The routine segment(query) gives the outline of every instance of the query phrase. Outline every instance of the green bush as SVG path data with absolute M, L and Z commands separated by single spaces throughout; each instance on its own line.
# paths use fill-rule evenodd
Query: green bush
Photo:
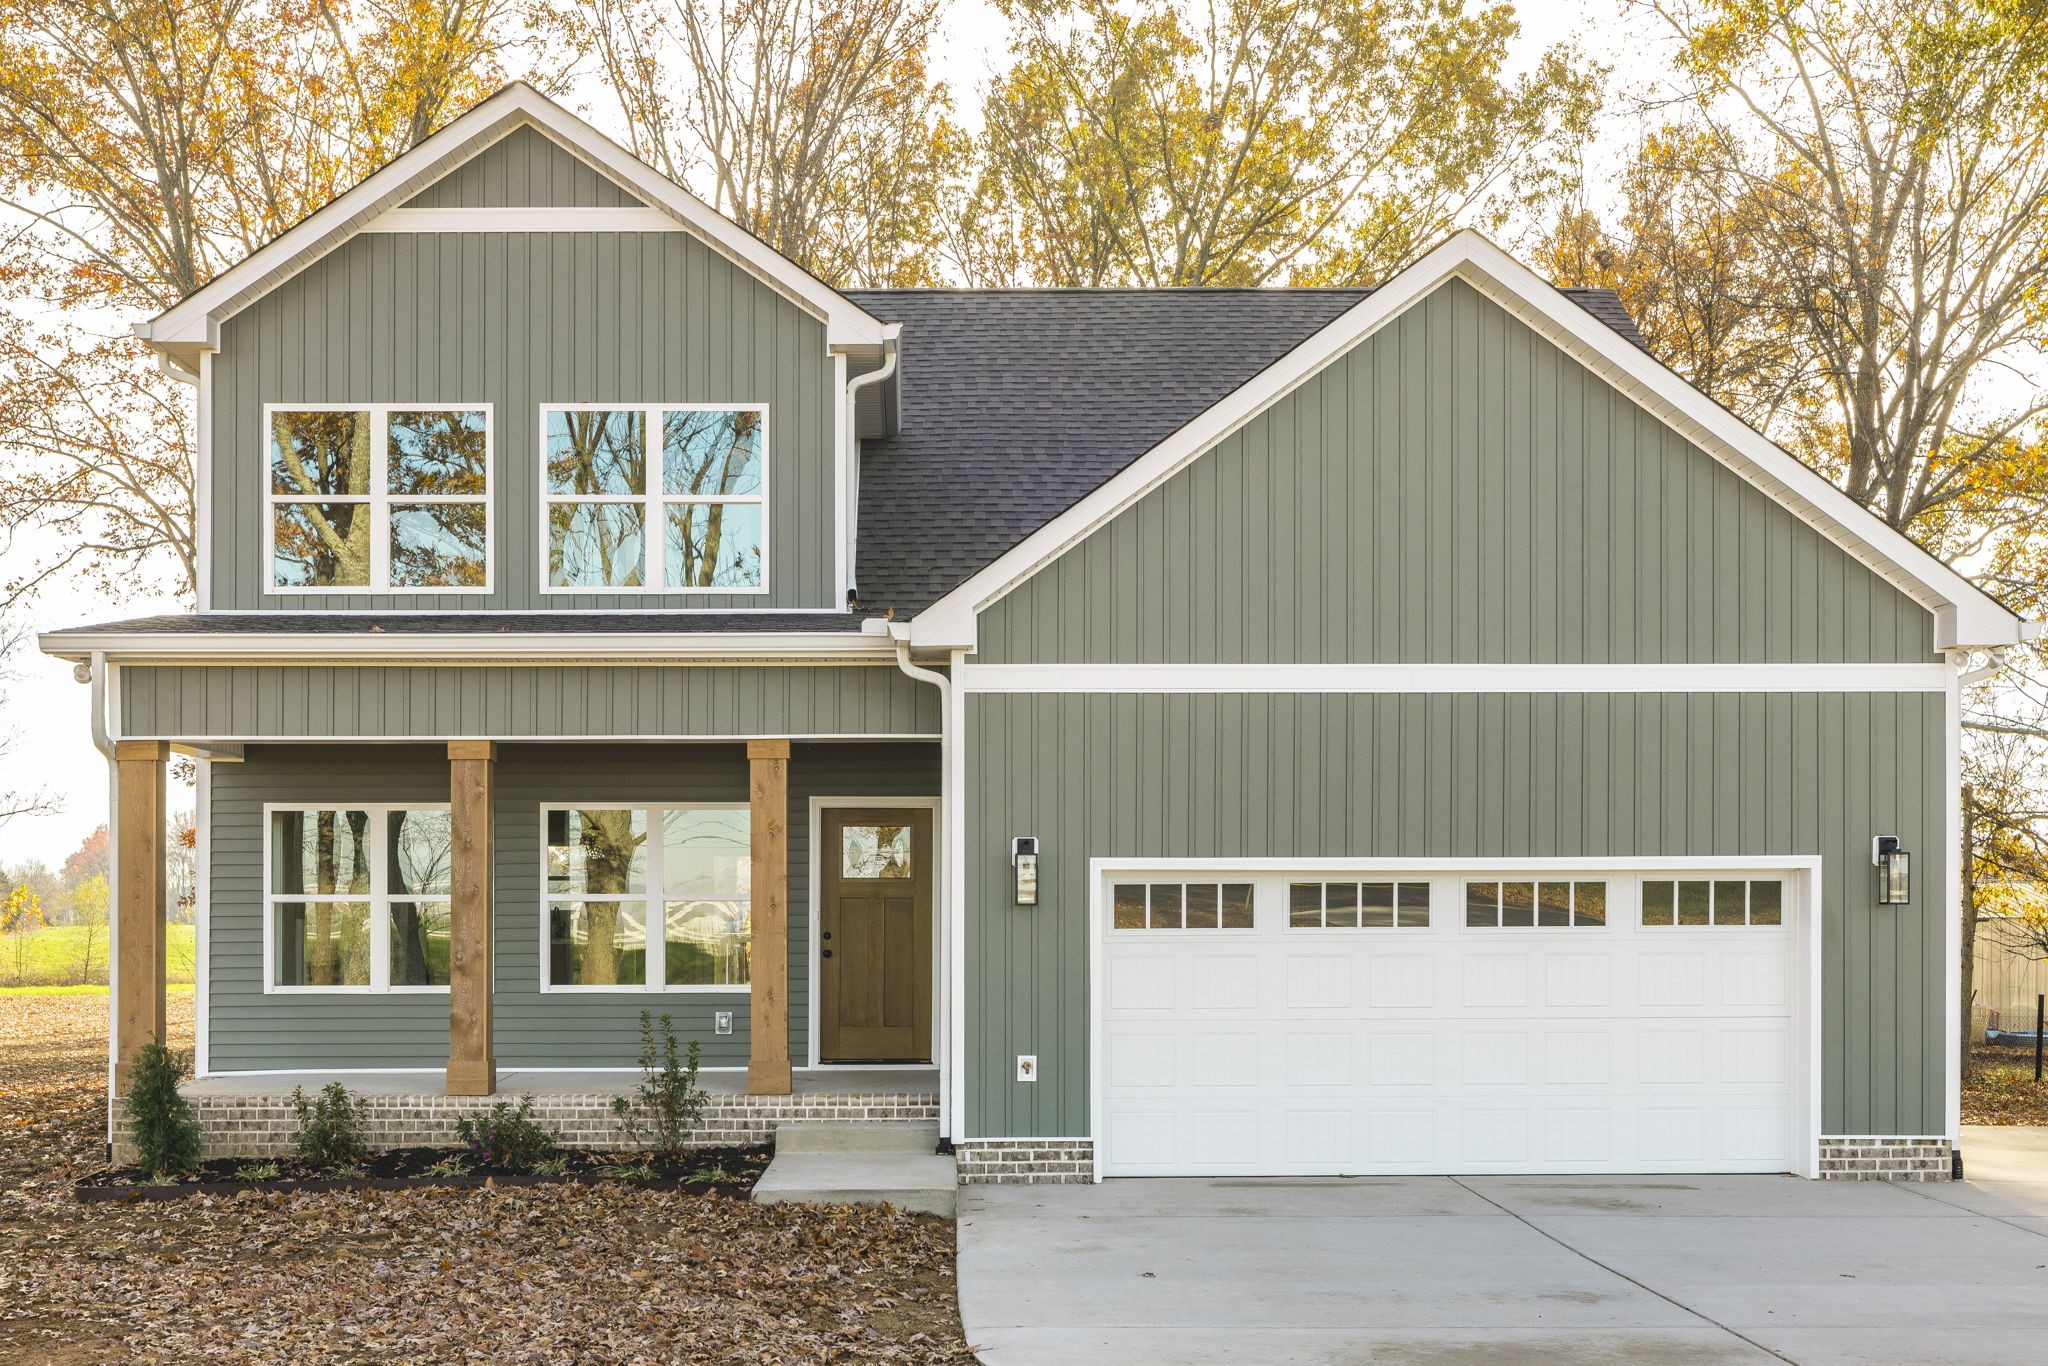
M 294 1087 L 293 1100 L 300 1126 L 293 1147 L 299 1160 L 316 1169 L 357 1167 L 370 1154 L 366 1136 L 367 1103 L 350 1095 L 341 1082 L 331 1082 L 309 1103 L 301 1087 Z
M 140 1050 L 132 1073 L 125 1111 L 129 1132 L 136 1148 L 138 1165 L 156 1175 L 187 1171 L 197 1166 L 201 1142 L 200 1128 L 191 1104 L 177 1090 L 189 1064 L 189 1056 L 168 1049 L 159 1036 L 153 1036 Z
M 699 1122 L 709 1096 L 696 1086 L 699 1070 L 700 1046 L 694 1039 L 688 1046 L 686 1064 L 682 1063 L 668 1012 L 660 1015 L 660 1039 L 658 1044 L 649 1011 L 641 1010 L 640 1020 L 643 1043 L 640 1062 L 643 1076 L 632 1097 L 614 1097 L 612 1109 L 626 1141 L 667 1162 L 680 1161 L 688 1147 L 688 1141 Z
M 553 1154 L 556 1144 L 551 1134 L 532 1117 L 533 1097 L 522 1096 L 516 1108 L 501 1099 L 487 1110 L 460 1116 L 456 1125 L 459 1138 L 467 1145 L 471 1153 L 496 1166 L 518 1169 L 533 1168 Z

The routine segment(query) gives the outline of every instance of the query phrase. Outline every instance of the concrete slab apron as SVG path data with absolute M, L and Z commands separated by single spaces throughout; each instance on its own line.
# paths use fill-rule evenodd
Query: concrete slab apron
M 989 1366 L 1110 1363 L 1586 1363 L 1832 1361 L 2035 1363 L 2048 1322 L 2048 1238 L 2019 1207 L 1988 1213 L 1916 1194 L 1914 1186 L 1815 1184 L 1777 1177 L 1651 1178 L 1402 1178 L 1329 1181 L 1121 1181 L 1090 1187 L 970 1187 L 961 1191 L 959 1292 L 967 1335 Z

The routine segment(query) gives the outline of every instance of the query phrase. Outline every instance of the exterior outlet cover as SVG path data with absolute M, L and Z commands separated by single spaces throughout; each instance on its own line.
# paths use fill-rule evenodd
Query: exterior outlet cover
M 1020 1082 L 1034 1082 L 1037 1078 L 1037 1060 L 1035 1055 L 1017 1055 L 1017 1074 L 1016 1079 Z
M 714 1013 L 714 1033 L 720 1035 L 730 1035 L 733 1031 L 733 1013 L 729 1011 L 719 1011 Z

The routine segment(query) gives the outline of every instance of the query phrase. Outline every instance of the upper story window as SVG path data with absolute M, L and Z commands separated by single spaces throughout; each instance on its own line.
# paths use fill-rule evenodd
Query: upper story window
M 489 469 L 491 454 L 491 414 L 486 405 L 298 405 L 267 408 L 272 592 L 483 592 L 489 588 Z
M 557 407 L 543 409 L 545 531 L 548 591 L 765 592 L 766 412 L 762 407 L 649 406 Z

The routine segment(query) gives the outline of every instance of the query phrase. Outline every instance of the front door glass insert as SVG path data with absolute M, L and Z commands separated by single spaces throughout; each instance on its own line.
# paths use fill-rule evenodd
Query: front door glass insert
M 909 825 L 861 825 L 849 824 L 842 827 L 842 856 L 841 877 L 852 880 L 906 880 L 912 877 L 912 831 Z

